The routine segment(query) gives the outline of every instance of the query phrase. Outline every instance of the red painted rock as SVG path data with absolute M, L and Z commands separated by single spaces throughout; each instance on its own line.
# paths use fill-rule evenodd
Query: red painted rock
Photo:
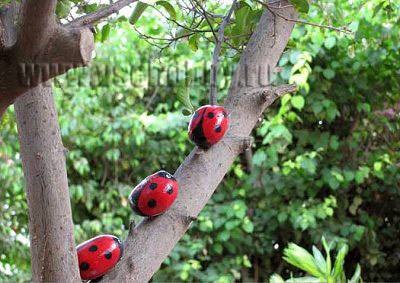
M 131 207 L 134 212 L 142 216 L 155 216 L 164 213 L 173 203 L 177 197 L 179 188 L 178 183 L 172 175 L 165 171 L 161 171 L 149 176 L 134 188 L 129 197 Z
M 122 256 L 123 252 L 123 247 L 121 241 L 117 237 L 110 235 L 102 235 L 91 239 L 77 246 L 77 250 L 79 265 L 81 279 L 86 280 L 92 280 L 101 277 L 115 267 L 115 266 Z
M 229 125 L 229 121 L 228 116 L 226 110 L 222 106 L 210 105 L 205 105 L 196 110 L 190 121 L 189 126 L 189 138 L 199 147 L 204 149 L 208 149 L 213 145 L 220 141 L 225 134 L 227 130 Z

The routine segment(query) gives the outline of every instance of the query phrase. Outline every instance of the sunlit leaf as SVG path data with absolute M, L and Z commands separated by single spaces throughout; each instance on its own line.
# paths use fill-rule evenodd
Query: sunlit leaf
M 141 1 L 142 2 L 138 2 L 134 9 L 129 20 L 129 21 L 131 24 L 135 24 L 139 19 L 146 9 L 148 8 L 149 4 L 145 3 Z

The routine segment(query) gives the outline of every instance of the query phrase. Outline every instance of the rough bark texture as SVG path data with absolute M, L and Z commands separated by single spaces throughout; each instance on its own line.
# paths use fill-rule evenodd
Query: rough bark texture
M 20 58 L 29 60 L 30 59 L 41 51 L 47 43 L 57 26 L 56 22 L 55 13 L 57 2 L 57 0 L 26 0 L 23 2 L 22 9 L 21 26 L 18 38 L 18 46 L 19 44 L 18 53 Z
M 136 227 L 132 228 L 125 242 L 125 255 L 114 271 L 104 277 L 104 281 L 123 282 L 148 282 L 186 231 L 205 205 L 239 153 L 243 152 L 244 146 L 243 137 L 248 137 L 263 111 L 279 96 L 273 91 L 260 92 L 269 81 L 267 72 L 274 69 L 289 39 L 294 24 L 277 17 L 267 11 L 262 15 L 260 22 L 245 51 L 236 70 L 225 106 L 231 114 L 231 127 L 229 133 L 221 142 L 204 152 L 195 148 L 175 173 L 180 185 L 180 192 L 177 200 L 171 209 L 165 214 L 152 220 L 145 220 Z M 293 7 L 289 6 L 278 11 L 290 18 L 296 18 L 297 15 Z M 289 5 L 287 1 L 275 2 L 274 6 L 280 5 Z
M 29 226 L 31 246 L 32 280 L 36 282 L 78 282 L 80 279 L 73 235 L 73 227 L 64 152 L 64 147 L 62 143 L 52 91 L 51 87 L 38 86 L 17 99 L 15 106 L 16 111 L 21 153 L 26 184 L 26 189 L 29 212 Z
M 8 106 L 14 102 L 17 97 L 32 88 L 71 69 L 86 65 L 90 62 L 94 48 L 94 37 L 89 28 L 66 28 L 56 23 L 54 12 L 57 0 L 25 0 L 22 5 L 21 28 L 17 38 L 16 33 L 16 27 L 12 21 L 14 10 L 9 7 L 0 12 L 0 118 Z

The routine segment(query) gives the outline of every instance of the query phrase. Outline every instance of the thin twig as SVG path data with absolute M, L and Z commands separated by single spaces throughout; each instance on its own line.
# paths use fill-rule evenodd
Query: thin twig
M 71 27 L 89 27 L 101 21 L 115 13 L 119 11 L 123 8 L 129 5 L 138 1 L 139 0 L 120 0 L 107 6 L 97 11 L 87 15 L 85 15 L 67 24 L 66 25 L 66 26 Z
M 203 15 L 209 26 L 212 31 L 214 37 L 216 41 L 217 42 L 218 42 L 218 38 L 216 34 L 208 17 L 207 12 L 204 8 L 197 0 L 193 0 L 196 4 L 201 10 Z
M 348 34 L 353 34 L 353 32 L 352 32 L 346 28 L 339 28 L 332 26 L 319 24 L 306 21 L 289 18 L 273 10 L 277 7 L 275 7 L 271 6 L 259 0 L 255 0 L 255 1 L 263 6 L 274 15 L 279 17 L 286 21 L 292 22 L 305 25 L 308 25 L 321 28 L 323 29 L 327 29 L 331 30 Z
M 157 8 L 158 7 L 152 6 L 158 13 L 168 21 L 172 22 L 177 25 L 177 26 L 189 31 L 198 33 L 202 33 L 213 32 L 213 30 L 212 29 L 206 30 L 198 29 L 198 27 L 201 24 L 202 20 L 193 28 L 192 26 L 190 27 L 184 25 L 173 19 L 168 17 Z
M 224 34 L 225 28 L 229 22 L 235 8 L 237 0 L 233 0 L 232 5 L 223 21 L 220 26 L 218 30 L 218 36 L 216 40 L 216 45 L 214 50 L 211 68 L 210 75 L 210 104 L 213 105 L 217 104 L 217 77 L 219 62 L 219 58 L 222 47 L 222 45 L 224 41 Z

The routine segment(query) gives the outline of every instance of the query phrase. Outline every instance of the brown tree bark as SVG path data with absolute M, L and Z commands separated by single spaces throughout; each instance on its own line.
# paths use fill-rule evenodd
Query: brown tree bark
M 21 153 L 26 184 L 26 191 L 29 210 L 29 225 L 31 248 L 32 282 L 79 282 L 80 278 L 73 234 L 73 227 L 64 152 L 64 147 L 62 143 L 52 91 L 52 87 L 40 85 L 17 99 L 15 105 Z
M 85 26 L 78 21 L 72 26 L 60 26 L 55 17 L 55 8 L 58 0 L 25 0 L 19 5 L 15 0 L 0 9 L 0 119 L 5 110 L 18 98 L 15 107 L 18 126 L 29 211 L 29 224 L 31 248 L 32 282 L 79 282 L 80 278 L 73 234 L 73 227 L 64 154 L 51 87 L 40 85 L 43 83 L 74 68 L 87 65 L 91 59 L 94 43 L 94 36 L 88 27 L 137 0 L 120 0 L 99 11 L 81 18 Z
M 0 118 L 9 105 L 13 103 L 17 97 L 34 87 L 66 72 L 71 69 L 86 65 L 90 62 L 94 48 L 94 36 L 88 27 L 64 27 L 56 22 L 55 14 L 56 0 L 25 0 L 21 6 L 14 5 L 0 11 Z M 18 14 L 19 22 L 13 14 Z M 18 33 L 16 28 L 19 24 L 20 28 Z
M 149 281 L 176 244 L 188 229 L 193 219 L 197 217 L 221 181 L 235 159 L 245 148 L 247 139 L 263 111 L 276 99 L 285 93 L 296 90 L 291 86 L 274 88 L 265 86 L 271 82 L 267 70 L 274 70 L 289 40 L 294 24 L 274 15 L 270 11 L 266 11 L 262 16 L 257 28 L 253 34 L 249 43 L 241 58 L 234 75 L 225 106 L 231 115 L 231 126 L 227 135 L 223 140 L 205 152 L 195 148 L 178 169 L 175 174 L 180 186 L 179 196 L 171 209 L 163 215 L 151 220 L 147 219 L 142 222 L 136 227 L 132 228 L 125 242 L 125 255 L 117 267 L 109 274 L 104 277 L 104 282 L 145 282 Z M 275 1 L 274 6 L 287 6 L 283 9 L 278 9 L 281 14 L 292 19 L 297 18 L 297 14 L 288 1 Z

